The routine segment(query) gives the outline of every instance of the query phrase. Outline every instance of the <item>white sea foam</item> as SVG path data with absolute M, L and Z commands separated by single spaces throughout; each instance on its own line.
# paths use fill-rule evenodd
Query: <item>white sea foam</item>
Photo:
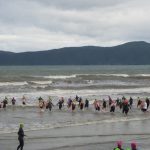
M 22 97 L 24 94 L 27 99 L 27 104 L 32 105 L 37 105 L 37 100 L 41 95 L 43 99 L 47 100 L 49 96 L 51 96 L 53 100 L 54 104 L 58 101 L 59 98 L 63 96 L 66 100 L 70 97 L 73 98 L 76 96 L 74 95 L 78 95 L 84 98 L 88 98 L 89 100 L 93 100 L 95 97 L 101 99 L 106 97 L 107 100 L 108 96 L 109 95 L 113 97 L 111 98 L 115 97 L 114 98 L 118 97 L 118 95 L 125 95 L 128 93 L 129 95 L 133 93 L 137 93 L 139 95 L 143 96 L 143 93 L 150 93 L 150 87 L 145 87 L 147 88 L 141 88 L 123 89 L 95 89 L 71 90 L 58 89 L 52 90 L 42 91 L 38 91 L 23 93 L 0 93 L 0 98 L 2 99 L 6 96 L 8 97 L 10 104 L 11 102 L 12 97 L 15 97 L 17 101 L 17 105 L 22 105 Z
M 14 86 L 18 86 L 27 85 L 29 83 L 25 82 L 0 82 L 0 86 L 10 86 L 8 85 Z
M 123 77 L 129 77 L 129 75 L 127 74 L 97 74 L 99 75 L 106 76 L 110 76 Z
M 76 77 L 75 73 L 74 75 L 57 75 L 51 76 L 53 75 L 49 76 L 43 76 L 44 78 L 57 79 L 63 79 L 72 78 L 76 78 Z
M 53 82 L 51 81 L 31 81 L 31 83 L 44 85 L 47 84 L 51 84 Z
M 150 74 L 137 74 L 134 76 L 139 77 L 150 77 Z
M 112 77 L 110 76 L 119 77 L 125 77 L 123 78 L 132 77 L 150 77 L 150 74 L 118 74 L 114 73 L 110 74 L 111 73 L 104 74 L 106 73 L 102 74 L 94 74 L 90 73 L 88 74 L 78 74 L 64 75 L 57 75 L 43 76 L 33 76 L 36 77 L 41 77 L 47 79 L 62 79 L 75 78 L 79 76 L 101 76 Z

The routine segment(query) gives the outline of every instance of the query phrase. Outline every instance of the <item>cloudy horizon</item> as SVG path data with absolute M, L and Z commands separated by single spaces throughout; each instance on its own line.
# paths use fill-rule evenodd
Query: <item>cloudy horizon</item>
M 105 0 L 107 1 L 99 0 L 55 0 L 0 0 L 0 50 L 11 51 L 15 52 L 32 51 L 45 50 L 65 47 L 94 45 L 92 46 L 113 46 L 131 41 L 143 41 L 150 42 L 149 28 L 150 22 L 149 17 L 150 11 L 149 7 L 150 1 L 146 0 L 128 0 L 124 1 L 120 0 Z

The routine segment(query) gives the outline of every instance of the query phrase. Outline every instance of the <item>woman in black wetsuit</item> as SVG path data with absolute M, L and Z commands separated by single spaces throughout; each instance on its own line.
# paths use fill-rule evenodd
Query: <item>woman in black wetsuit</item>
M 20 127 L 18 132 L 18 136 L 19 144 L 17 148 L 17 150 L 20 150 L 18 149 L 23 150 L 24 144 L 24 135 L 25 137 L 23 129 L 23 124 L 20 124 Z
M 3 101 L 3 108 L 6 108 L 7 103 L 8 105 L 8 100 L 6 96 L 5 99 Z

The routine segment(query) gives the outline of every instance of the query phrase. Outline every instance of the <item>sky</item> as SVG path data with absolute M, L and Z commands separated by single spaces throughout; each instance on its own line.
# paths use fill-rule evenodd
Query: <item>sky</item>
M 113 46 L 131 41 L 145 41 L 150 42 L 150 0 L 0 0 L 0 50 L 11 51 L 15 52 L 34 51 L 54 49 L 58 48 L 67 47 L 75 47 L 92 45 L 95 46 Z

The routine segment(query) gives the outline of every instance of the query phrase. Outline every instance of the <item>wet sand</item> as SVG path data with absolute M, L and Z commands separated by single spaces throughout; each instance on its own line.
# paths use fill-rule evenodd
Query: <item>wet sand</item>
M 144 120 L 132 121 L 124 121 L 109 123 L 100 123 L 85 125 L 74 126 L 49 129 L 45 130 L 45 129 L 41 130 L 25 132 L 27 136 L 26 138 L 25 136 L 25 143 L 24 150 L 71 150 L 69 149 L 76 150 L 93 150 L 91 149 L 100 150 L 111 150 L 114 148 L 116 140 L 122 140 L 124 143 L 124 147 L 128 147 L 129 146 L 131 141 L 134 140 L 138 143 L 138 146 L 140 150 L 149 150 L 150 144 L 149 142 L 150 138 L 150 122 L 149 118 Z M 0 137 L 0 150 L 16 150 L 17 145 L 18 145 L 17 135 L 16 133 L 12 133 L 10 134 L 1 134 Z

